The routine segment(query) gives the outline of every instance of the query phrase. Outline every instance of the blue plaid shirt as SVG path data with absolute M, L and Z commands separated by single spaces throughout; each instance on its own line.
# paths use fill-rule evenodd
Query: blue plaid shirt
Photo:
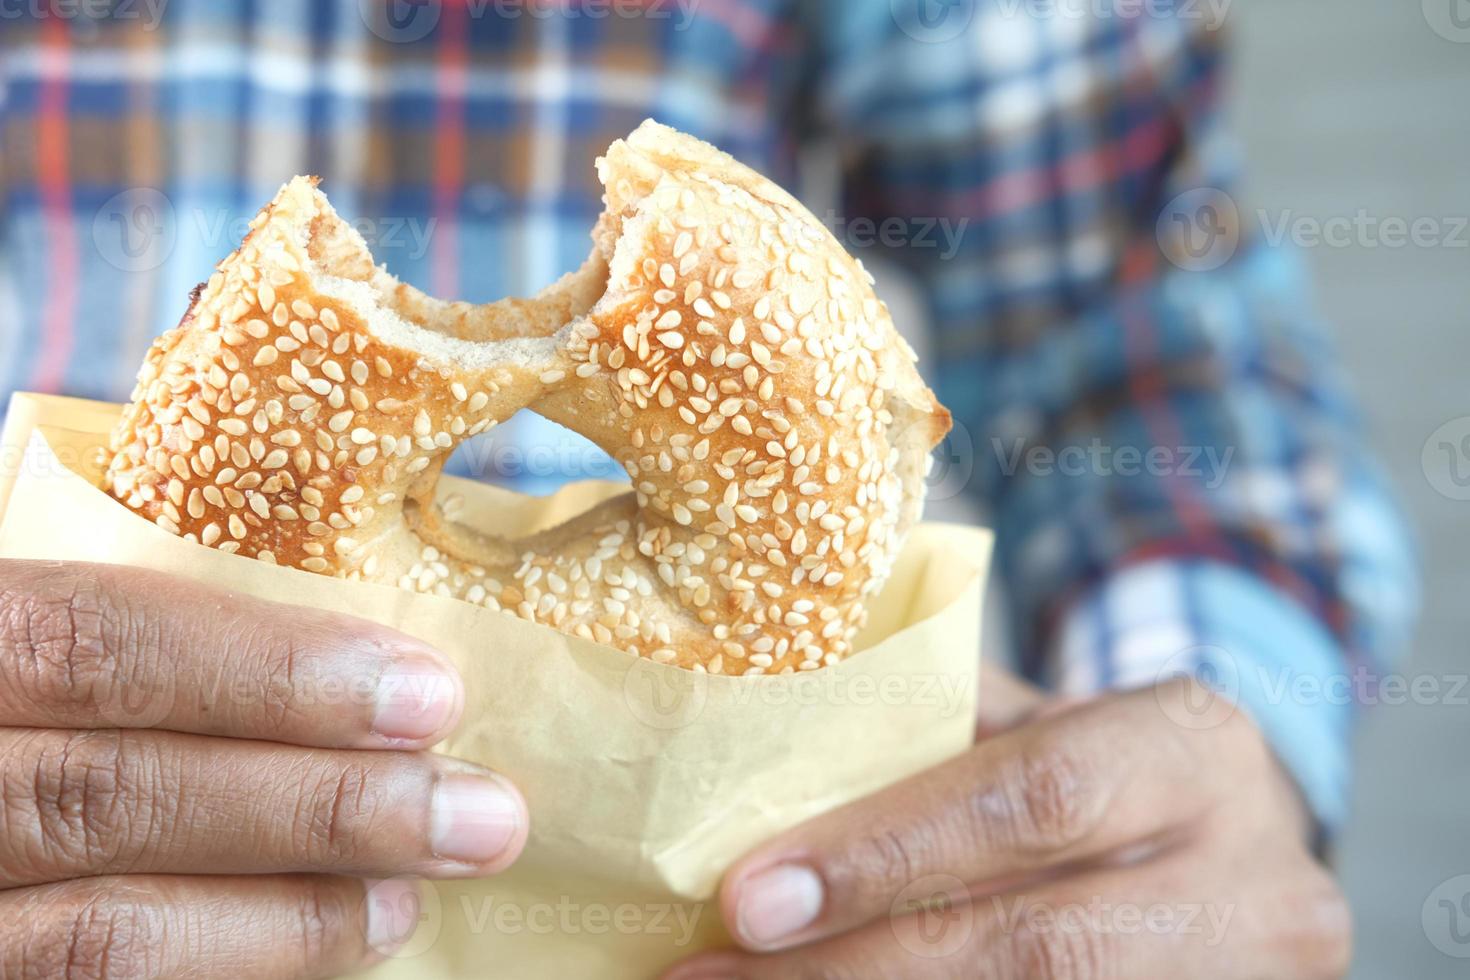
M 1255 247 L 1239 227 L 1219 106 L 1222 32 L 1204 4 L 1101 4 L 1083 17 L 1016 0 L 213 0 L 122 0 L 108 5 L 10 5 L 0 15 L 0 386 L 122 400 L 150 339 L 182 314 L 189 289 L 238 242 L 250 217 L 289 175 L 312 172 L 393 272 L 430 291 L 479 301 L 534 291 L 581 262 L 600 203 L 593 158 L 648 115 L 712 141 L 790 186 L 806 136 L 834 145 L 842 176 L 835 230 L 859 254 L 900 264 L 922 288 L 933 325 L 927 374 L 958 422 L 936 478 L 936 494 L 967 492 L 988 505 L 1026 673 L 1072 694 L 1145 684 L 1179 670 L 1204 675 L 1253 714 L 1329 829 L 1345 816 L 1351 701 L 1304 691 L 1382 664 L 1402 642 L 1413 604 L 1413 569 L 1403 527 L 1366 452 L 1338 370 L 1289 256 Z M 527 423 L 517 444 L 482 448 L 477 467 L 515 477 L 602 476 L 599 459 L 566 435 Z

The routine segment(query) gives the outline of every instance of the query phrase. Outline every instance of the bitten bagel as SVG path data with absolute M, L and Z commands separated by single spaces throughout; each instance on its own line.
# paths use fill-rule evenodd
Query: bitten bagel
M 537 296 L 478 306 L 434 300 L 377 268 L 362 238 L 338 217 L 311 179 L 296 178 L 253 220 L 248 238 L 195 293 L 181 324 L 154 343 L 112 444 L 106 489 L 159 526 L 204 545 L 316 572 L 458 597 L 663 662 L 715 673 L 774 673 L 832 665 L 847 655 L 909 527 L 920 517 L 929 454 L 949 428 L 949 416 L 925 385 L 866 272 L 800 204 L 774 184 L 706 144 L 650 121 L 597 161 L 606 204 L 587 264 Z M 588 437 L 626 467 L 633 490 L 551 531 L 515 541 L 494 539 L 448 520 L 433 503 L 439 471 L 457 445 L 527 407 Z

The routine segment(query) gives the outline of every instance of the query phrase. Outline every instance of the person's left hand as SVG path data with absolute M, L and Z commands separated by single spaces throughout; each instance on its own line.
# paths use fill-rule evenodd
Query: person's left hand
M 1247 716 L 1193 681 L 1174 680 L 1155 688 L 1037 714 L 1030 720 L 982 740 L 964 756 L 783 834 L 737 863 L 724 878 L 720 900 L 726 925 L 744 951 L 701 954 L 673 968 L 664 980 L 731 978 L 1102 978 L 1189 977 L 1201 980 L 1337 978 L 1346 974 L 1351 955 L 1350 916 L 1340 890 L 1306 845 L 1308 819 L 1296 790 Z

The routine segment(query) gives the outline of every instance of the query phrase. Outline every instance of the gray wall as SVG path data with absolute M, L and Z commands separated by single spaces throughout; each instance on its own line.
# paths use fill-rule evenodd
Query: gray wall
M 1451 696 L 1470 667 L 1465 631 L 1470 622 L 1470 503 L 1445 495 L 1459 492 L 1440 444 L 1470 433 L 1470 231 L 1460 231 L 1457 246 L 1375 248 L 1366 236 L 1349 247 L 1308 246 L 1325 315 L 1335 326 L 1372 423 L 1374 439 L 1419 527 L 1423 542 L 1428 608 L 1417 642 L 1402 670 L 1406 679 L 1431 678 L 1442 693 L 1421 704 L 1379 705 L 1365 717 L 1359 740 L 1360 780 L 1354 814 L 1342 853 L 1343 873 L 1359 919 L 1359 978 L 1448 978 L 1469 976 L 1470 958 L 1470 937 L 1457 944 L 1442 899 L 1458 902 L 1470 893 L 1470 881 L 1441 884 L 1470 871 L 1470 690 Z M 1321 219 L 1367 211 L 1372 218 L 1434 219 L 1445 237 L 1455 231 L 1453 216 L 1470 216 L 1470 0 L 1235 0 L 1229 14 L 1235 40 L 1234 115 L 1250 161 L 1249 208 Z M 1427 466 L 1420 455 L 1436 429 L 1463 420 L 1435 437 Z M 1470 931 L 1470 903 L 1461 926 Z

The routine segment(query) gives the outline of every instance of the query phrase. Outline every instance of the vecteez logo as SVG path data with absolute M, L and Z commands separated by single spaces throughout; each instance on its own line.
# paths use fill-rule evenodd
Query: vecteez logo
M 174 250 L 177 236 L 177 225 L 174 207 L 169 197 L 154 188 L 140 187 L 125 190 L 115 195 L 102 205 L 94 217 L 92 229 L 93 242 L 102 258 L 121 272 L 144 272 L 156 269 L 166 262 Z
M 1426 478 L 1432 488 L 1447 499 L 1458 501 L 1470 501 L 1470 416 L 1463 416 L 1448 421 L 1436 429 L 1426 440 L 1421 452 L 1421 467 Z
M 975 0 L 890 0 L 891 13 L 897 26 L 912 39 L 925 43 L 943 43 L 954 40 L 966 31 L 974 19 L 976 10 Z
M 1421 910 L 1421 924 L 1426 937 L 1434 948 L 1446 956 L 1457 959 L 1470 959 L 1470 875 L 1460 875 L 1441 883 L 1426 897 Z
M 1156 674 L 1154 690 L 1157 703 L 1166 717 L 1181 728 L 1193 731 L 1209 730 L 1222 725 L 1234 715 L 1242 687 L 1240 668 L 1234 657 L 1224 648 L 1212 645 L 1196 645 L 1176 652 L 1165 661 Z M 1181 685 L 1172 683 L 1186 680 L 1194 682 Z
M 702 715 L 708 699 L 708 675 L 702 672 L 680 670 L 640 658 L 632 661 L 624 677 L 624 699 L 631 713 L 641 722 L 651 728 L 666 731 L 676 730 L 692 724 Z
M 157 30 L 164 17 L 169 0 L 0 0 L 0 20 L 35 19 L 54 19 L 72 22 L 74 28 L 95 31 L 96 24 L 105 20 L 124 22 L 141 22 L 141 29 L 146 32 Z
M 411 43 L 421 40 L 434 30 L 442 16 L 442 0 L 359 0 L 359 13 L 364 24 L 378 37 L 391 43 Z
M 920 959 L 945 959 L 955 955 L 968 943 L 975 925 L 975 909 L 968 899 L 968 890 L 961 880 L 951 875 L 941 873 L 924 876 L 911 882 L 895 896 L 890 909 L 890 925 L 896 940 L 907 952 Z
M 1427 22 L 1436 33 L 1447 40 L 1457 43 L 1470 43 L 1470 0 L 1422 0 L 1423 13 Z
M 1176 267 L 1193 272 L 1208 272 L 1222 267 L 1234 256 L 1240 245 L 1241 234 L 1240 214 L 1235 202 L 1227 193 L 1215 188 L 1205 187 L 1188 191 L 1176 197 L 1163 208 L 1157 221 L 1156 234 L 1161 251 Z

